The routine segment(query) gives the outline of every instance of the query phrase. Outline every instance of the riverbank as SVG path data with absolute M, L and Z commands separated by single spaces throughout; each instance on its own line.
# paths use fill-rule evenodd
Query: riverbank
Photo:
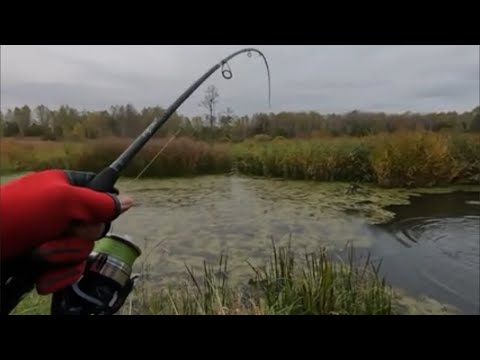
M 120 315 L 450 315 L 459 314 L 458 310 L 428 297 L 413 298 L 400 289 L 392 288 L 385 279 L 379 275 L 379 269 L 367 260 L 355 263 L 353 255 L 347 262 L 333 261 L 331 254 L 323 250 L 301 256 L 294 253 L 289 247 L 277 248 L 273 247 L 270 261 L 263 266 L 252 266 L 251 277 L 247 284 L 231 284 L 228 278 L 227 258 L 220 256 L 216 265 L 205 263 L 204 272 L 201 276 L 195 275 L 190 267 L 185 270 L 185 281 L 170 281 L 164 286 L 159 286 L 148 279 L 148 274 L 144 274 L 136 283 L 136 287 L 118 313 Z M 22 300 L 11 315 L 49 315 L 51 296 L 40 296 L 33 292 Z
M 193 176 L 236 172 L 247 175 L 297 180 L 334 181 L 361 183 L 372 183 L 382 187 L 430 187 L 457 184 L 480 184 L 480 135 L 416 131 L 361 137 L 330 137 L 299 140 L 289 140 L 281 138 L 270 140 L 260 138 L 239 143 L 220 143 L 210 144 L 188 138 L 174 139 L 143 174 L 143 178 L 189 177 Z M 90 171 L 99 171 L 114 160 L 131 143 L 130 139 L 111 138 L 81 142 L 58 142 L 23 140 L 4 138 L 1 145 L 0 170 L 2 174 L 51 168 L 66 168 Z M 163 147 L 168 139 L 150 141 L 124 171 L 123 176 L 135 177 L 144 169 Z
M 335 261 L 325 250 L 302 255 L 294 252 L 291 247 L 277 247 L 273 244 L 270 260 L 263 266 L 252 266 L 251 277 L 247 284 L 239 285 L 230 283 L 227 258 L 220 256 L 218 264 L 214 265 L 205 263 L 202 276 L 195 275 L 192 269 L 187 267 L 185 274 L 190 280 L 171 283 L 164 287 L 153 286 L 148 282 L 142 280 L 121 311 L 122 314 L 147 315 L 317 315 L 353 314 L 386 315 L 395 313 L 392 303 L 393 292 L 384 279 L 379 277 L 377 269 L 366 261 L 362 264 L 355 264 L 353 256 L 346 262 Z M 15 310 L 14 314 L 48 314 L 50 297 L 41 298 L 33 293 Z M 146 279 L 149 274 L 143 274 Z

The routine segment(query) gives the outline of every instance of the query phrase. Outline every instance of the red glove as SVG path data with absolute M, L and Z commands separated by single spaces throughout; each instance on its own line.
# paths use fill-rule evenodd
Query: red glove
M 0 257 L 2 265 L 13 262 L 16 258 L 32 259 L 32 268 L 43 270 L 33 275 L 38 294 L 46 294 L 54 292 L 77 281 L 83 273 L 86 260 L 93 248 L 94 242 L 67 233 L 73 224 L 88 224 L 109 223 L 118 217 L 121 212 L 120 202 L 115 195 L 97 192 L 87 188 L 74 185 L 86 185 L 91 178 L 85 177 L 85 173 L 68 172 L 60 170 L 49 170 L 30 174 L 5 184 L 0 187 Z

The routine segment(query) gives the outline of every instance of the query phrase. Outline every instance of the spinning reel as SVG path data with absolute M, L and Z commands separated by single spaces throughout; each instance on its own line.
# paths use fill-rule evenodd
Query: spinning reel
M 128 296 L 133 289 L 137 275 L 131 277 L 133 262 L 141 255 L 141 251 L 128 237 L 115 234 L 108 234 L 98 241 L 88 259 L 85 271 L 81 279 L 76 283 L 54 294 L 52 300 L 51 315 L 112 315 L 119 311 Z

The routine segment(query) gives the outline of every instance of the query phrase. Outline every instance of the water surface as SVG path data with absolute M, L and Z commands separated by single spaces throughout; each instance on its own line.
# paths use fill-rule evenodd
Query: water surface
M 149 276 L 159 282 L 178 277 L 184 277 L 186 264 L 200 271 L 204 260 L 216 262 L 221 252 L 228 251 L 231 278 L 251 273 L 246 260 L 260 264 L 269 253 L 272 240 L 281 245 L 290 241 L 294 249 L 310 251 L 322 246 L 340 253 L 347 244 L 353 244 L 359 254 L 370 252 L 375 261 L 382 261 L 381 270 L 393 286 L 418 302 L 407 300 L 408 306 L 418 307 L 420 313 L 447 313 L 454 307 L 457 312 L 479 315 L 480 279 L 480 199 L 478 190 L 466 192 L 453 192 L 449 189 L 423 190 L 434 194 L 423 195 L 404 189 L 384 189 L 363 185 L 353 190 L 349 184 L 259 179 L 236 176 L 204 176 L 191 179 L 145 180 L 120 180 L 117 187 L 123 192 L 133 195 L 136 205 L 113 223 L 113 232 L 128 233 L 143 250 L 138 267 L 145 270 L 147 265 Z M 16 176 L 2 177 L 2 182 L 9 181 Z
M 371 250 L 383 257 L 383 270 L 390 282 L 404 288 L 417 295 L 424 295 L 455 306 L 464 313 L 473 314 L 480 314 L 480 200 L 478 192 L 456 192 L 448 194 L 430 194 L 412 198 L 412 204 L 405 206 L 394 206 L 387 208 L 396 214 L 395 219 L 383 227 L 391 236 L 379 235 Z
M 152 272 L 160 278 L 184 274 L 185 264 L 194 265 L 199 269 L 204 259 L 214 262 L 222 251 L 228 251 L 230 267 L 236 274 L 249 272 L 246 260 L 260 260 L 267 255 L 272 239 L 281 244 L 290 241 L 295 248 L 310 250 L 323 246 L 338 251 L 352 243 L 360 252 L 371 252 L 374 259 L 382 259 L 382 271 L 393 286 L 402 288 L 410 295 L 420 299 L 424 296 L 439 302 L 454 306 L 458 311 L 466 313 L 479 313 L 479 257 L 480 209 L 478 192 L 459 192 L 409 197 L 410 191 L 362 186 L 352 193 L 348 184 L 266 180 L 232 176 L 207 176 L 193 179 L 128 181 L 121 183 L 120 187 L 135 197 L 138 205 L 116 222 L 114 230 L 128 233 L 141 242 L 147 238 L 147 249 L 161 243 L 155 251 L 147 251 L 152 262 Z

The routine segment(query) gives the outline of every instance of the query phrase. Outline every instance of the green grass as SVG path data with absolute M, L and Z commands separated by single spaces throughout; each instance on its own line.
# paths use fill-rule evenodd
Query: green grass
M 394 313 L 392 304 L 393 292 L 384 279 L 379 276 L 378 269 L 371 264 L 368 258 L 363 263 L 357 263 L 352 248 L 347 260 L 343 261 L 334 258 L 322 249 L 313 253 L 298 254 L 294 252 L 290 246 L 278 247 L 273 243 L 271 257 L 261 266 L 251 265 L 250 279 L 247 284 L 239 285 L 230 282 L 228 263 L 228 258 L 222 255 L 216 265 L 204 263 L 203 274 L 195 275 L 193 269 L 187 266 L 186 271 L 189 281 L 181 282 L 172 282 L 163 287 L 150 283 L 140 282 L 121 310 L 121 314 L 164 315 L 239 315 L 308 315 L 363 314 L 383 315 Z M 47 301 L 31 294 L 16 310 L 16 314 L 48 314 Z
M 25 297 L 10 314 L 15 315 L 48 315 L 50 312 L 50 306 L 51 296 L 38 296 L 35 292 L 31 292 L 25 296 Z

